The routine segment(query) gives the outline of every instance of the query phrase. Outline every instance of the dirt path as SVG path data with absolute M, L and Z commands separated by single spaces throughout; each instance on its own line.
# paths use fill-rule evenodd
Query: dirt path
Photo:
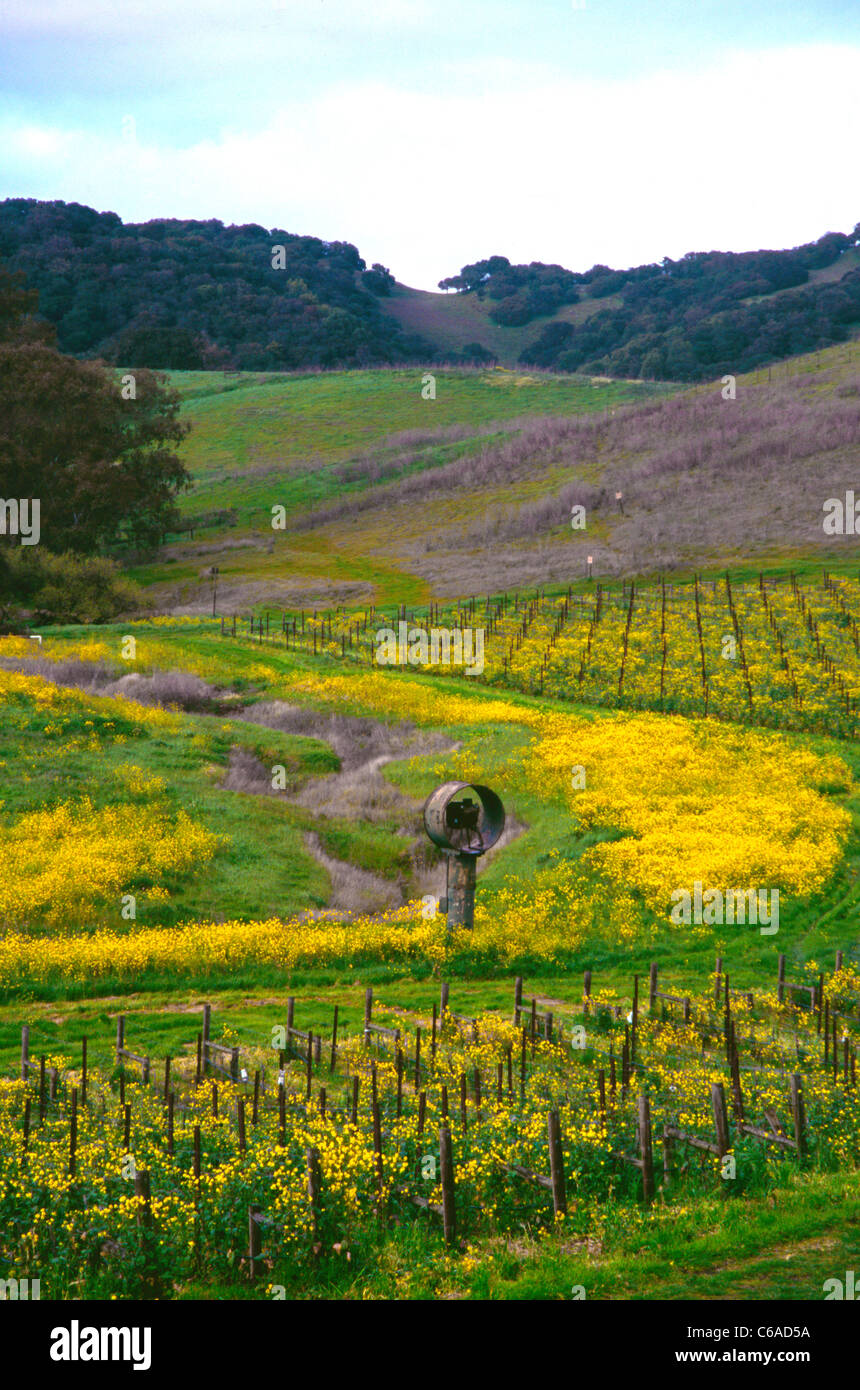
M 422 802 L 402 792 L 382 775 L 382 768 L 390 762 L 435 754 L 449 754 L 460 748 L 435 731 L 358 716 L 325 713 L 282 701 L 267 701 L 243 708 L 233 708 L 237 693 L 214 687 L 190 673 L 157 671 L 144 675 L 134 672 L 119 676 L 108 664 L 70 659 L 55 663 L 37 655 L 32 658 L 0 658 L 0 668 L 39 675 L 58 685 L 76 688 L 94 695 L 120 695 L 142 705 L 178 708 L 212 718 L 229 710 L 231 716 L 259 726 L 318 739 L 330 745 L 341 761 L 340 771 L 310 780 L 294 794 L 271 787 L 271 771 L 247 750 L 234 745 L 221 785 L 225 789 L 253 795 L 279 797 L 320 817 L 390 825 L 395 820 L 397 836 L 411 839 L 409 879 L 395 882 L 326 853 L 315 833 L 305 835 L 306 848 L 331 876 L 332 894 L 328 910 L 373 914 L 430 894 L 442 896 L 445 890 L 445 864 L 426 838 L 421 814 Z M 503 848 L 528 828 L 511 815 L 498 842 L 478 863 L 479 875 Z

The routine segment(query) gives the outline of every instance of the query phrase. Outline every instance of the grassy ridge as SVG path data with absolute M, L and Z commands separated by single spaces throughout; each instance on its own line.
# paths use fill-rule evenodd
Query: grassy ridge
M 502 433 L 506 424 L 524 417 L 591 412 L 654 394 L 659 388 L 633 383 L 591 383 L 584 379 L 538 373 L 436 369 L 436 398 L 423 400 L 421 368 L 291 375 L 175 372 L 169 376 L 183 400 L 183 417 L 194 427 L 183 448 L 183 460 L 194 478 L 194 490 L 183 502 L 189 515 L 215 507 L 236 507 L 242 525 L 269 526 L 273 500 L 292 510 L 313 505 L 342 490 L 343 480 L 324 465 L 372 449 L 381 459 L 398 448 L 396 437 L 406 431 L 426 434 L 425 455 L 416 466 L 432 466 L 450 452 L 443 439 L 434 447 L 434 432 L 462 425 L 464 437 L 455 443 L 462 452 L 465 440 L 496 424 Z
M 732 569 L 803 569 L 807 564 L 849 565 L 857 554 L 857 536 L 827 536 L 822 528 L 822 503 L 852 486 L 857 437 L 857 363 L 848 344 L 736 378 L 737 398 L 724 399 L 719 381 L 682 392 L 663 386 L 501 371 L 438 370 L 435 400 L 422 400 L 420 368 L 294 376 L 175 374 L 193 430 L 183 449 L 196 484 L 183 502 L 187 526 L 208 515 L 206 526 L 169 543 L 156 559 L 132 570 L 162 612 L 203 613 L 212 608 L 209 566 L 219 567 L 219 612 L 247 612 L 268 601 L 274 607 L 354 607 L 374 602 L 411 604 L 476 592 L 568 583 L 584 574 L 587 554 L 593 556 L 595 578 Z M 585 529 L 571 528 L 572 504 L 586 507 Z M 272 529 L 272 507 L 285 508 L 286 530 Z

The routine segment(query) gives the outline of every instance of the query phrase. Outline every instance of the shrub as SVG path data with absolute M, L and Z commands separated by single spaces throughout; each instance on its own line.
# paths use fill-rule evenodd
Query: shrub
M 56 555 L 40 547 L 34 551 L 6 549 L 0 569 L 0 624 L 8 631 L 20 631 L 29 623 L 99 623 L 108 621 L 122 613 L 137 611 L 142 607 L 142 593 L 138 587 L 122 575 L 116 563 L 104 557 L 80 557 L 70 554 Z

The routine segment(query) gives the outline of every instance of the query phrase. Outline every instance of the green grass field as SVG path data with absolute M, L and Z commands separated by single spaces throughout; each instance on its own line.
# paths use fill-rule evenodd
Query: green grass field
M 325 1237 L 349 1243 L 355 1263 L 284 1247 L 269 1270 L 297 1297 L 567 1299 L 582 1285 L 589 1299 L 821 1298 L 824 1281 L 856 1266 L 858 1248 L 856 1091 L 827 1072 L 814 1017 L 774 998 L 779 954 L 791 979 L 813 984 L 824 973 L 853 1050 L 859 1041 L 853 985 L 831 984 L 838 949 L 856 972 L 860 883 L 860 757 L 855 740 L 796 729 L 764 732 L 721 721 L 613 709 L 622 623 L 613 624 L 605 690 L 584 703 L 538 695 L 527 669 L 519 689 L 410 672 L 373 672 L 370 664 L 222 634 L 218 620 L 166 618 L 43 632 L 42 675 L 53 660 L 86 655 L 102 680 L 183 672 L 209 684 L 203 703 L 163 714 L 21 677 L 30 649 L 1 642 L 0 835 L 19 869 L 0 889 L 0 1075 L 5 1154 L 17 1155 L 23 1121 L 19 1068 L 22 1025 L 30 1026 L 31 1055 L 59 1059 L 62 1099 L 33 1137 L 41 1179 L 32 1192 L 10 1166 L 0 1212 L 15 1234 L 35 1199 L 77 1231 L 84 1218 L 63 1169 L 67 1106 L 85 1036 L 95 1098 L 81 1121 L 88 1203 L 120 1223 L 123 1188 L 113 1170 L 122 1118 L 112 1046 L 117 1015 L 126 1015 L 128 1046 L 153 1058 L 156 1082 L 170 1056 L 183 1113 L 178 1155 L 168 1154 L 159 1097 L 134 1083 L 135 1152 L 153 1166 L 169 1237 L 185 1252 L 194 1058 L 202 1002 L 213 1004 L 218 1038 L 258 1065 L 271 1064 L 271 1036 L 293 996 L 299 1025 L 327 1038 L 336 1005 L 344 1047 L 359 1047 L 365 988 L 375 990 L 374 1016 L 424 1036 L 444 978 L 456 1011 L 509 1024 L 514 977 L 569 1030 L 581 1015 L 584 970 L 602 999 L 588 1044 L 588 1067 L 611 1044 L 619 1061 L 636 974 L 641 998 L 652 962 L 666 991 L 691 995 L 703 1037 L 682 1036 L 659 1011 L 646 1028 L 647 1083 L 662 1120 L 692 1106 L 691 1126 L 707 1129 L 707 1084 L 729 1080 L 712 985 L 717 954 L 736 989 L 756 990 L 755 1018 L 738 1017 L 746 1097 L 758 1122 L 770 1102 L 785 1120 L 785 1076 L 796 1067 L 809 1072 L 812 1154 L 805 1164 L 762 1154 L 753 1139 L 734 1136 L 742 1177 L 733 1189 L 692 1164 L 643 1206 L 634 1173 L 611 1177 L 586 1131 L 596 1103 L 592 1082 L 568 1051 L 543 1056 L 522 1095 L 521 1136 L 497 1113 L 495 1139 L 482 1139 L 471 1090 L 468 1133 L 456 1131 L 465 1212 L 463 1243 L 444 1256 L 433 1224 L 397 1204 L 388 1223 L 375 1217 L 371 1168 L 332 1190 Z M 494 588 L 491 553 L 511 568 L 511 590 L 534 588 L 533 557 L 578 555 L 560 524 L 547 537 L 468 540 L 492 507 L 533 506 L 581 466 L 541 436 L 498 483 L 446 492 L 428 522 L 407 484 L 422 473 L 505 453 L 530 421 L 611 412 L 654 393 L 635 383 L 598 384 L 540 375 L 439 370 L 436 401 L 422 401 L 420 370 L 296 376 L 173 374 L 194 429 L 184 449 L 195 487 L 183 503 L 187 518 L 233 507 L 237 521 L 178 538 L 134 573 L 161 609 L 202 613 L 212 600 L 206 566 L 219 565 L 219 613 L 428 604 L 468 572 L 470 592 Z M 221 1117 L 205 1117 L 206 1161 L 214 1167 L 203 1257 L 174 1276 L 169 1298 L 260 1298 L 240 1267 L 248 1200 L 283 1201 L 286 1230 L 304 1201 L 303 1145 L 320 1137 L 303 1105 L 304 1063 L 287 1064 L 292 1116 L 283 1190 L 268 1181 L 279 1160 L 272 1073 L 250 1181 L 234 1148 L 235 1093 L 225 1085 Z M 420 904 L 443 893 L 443 864 L 426 849 L 420 805 L 435 784 L 453 778 L 490 785 L 502 796 L 514 833 L 480 872 L 476 933 L 446 938 L 442 918 L 424 919 Z M 692 931 L 670 927 L 661 895 L 701 861 L 720 883 L 766 883 L 781 890 L 778 935 L 705 921 Z M 555 1229 L 540 1192 L 528 1197 L 486 1175 L 507 1142 L 542 1161 L 549 1099 L 565 1108 L 571 1201 L 565 1225 Z M 65 1297 L 138 1288 L 138 1235 L 123 1225 L 133 1264 L 112 1274 L 39 1215 L 51 1232 L 52 1271 Z M 399 1131 L 391 1060 L 379 1065 L 388 1161 L 415 1160 L 414 1087 Z M 801 578 L 820 569 L 814 549 L 802 544 L 737 554 L 736 580 L 790 565 Z M 784 389 L 834 394 L 853 379 L 849 360 L 796 363 Z M 488 1044 L 426 1079 L 435 1126 L 440 1083 L 480 1064 L 490 1089 L 497 1060 Z M 623 874 L 611 866 L 644 833 L 634 814 L 646 804 L 665 830 Z M 312 1076 L 314 1105 L 324 1085 L 340 1127 L 350 1076 L 323 1065 Z M 598 799 L 580 812 L 568 793 L 571 766 L 587 761 Z M 617 454 L 580 464 L 591 483 L 614 483 Z M 16 1235 L 0 1247 L 0 1276 L 32 1255 Z M 634 1093 L 617 1108 L 618 1142 L 635 1142 Z M 356 507 L 302 529 L 295 518 L 354 497 Z M 587 544 L 617 537 L 622 520 L 600 516 Z M 266 517 L 273 501 L 286 506 L 293 529 L 273 533 Z M 850 577 L 855 555 L 844 545 L 828 568 Z M 253 722 L 259 703 L 277 702 L 271 725 Z M 695 636 L 680 643 L 697 680 Z M 348 1053 L 367 1090 L 368 1060 Z M 348 917 L 352 889 L 371 905 Z M 132 663 L 121 656 L 129 632 L 138 644 Z M 328 1176 L 340 1161 L 321 1139 Z M 677 577 L 697 565 L 679 554 Z
M 416 461 L 402 471 L 435 467 L 478 443 L 483 431 L 496 425 L 501 435 L 521 418 L 606 410 L 629 401 L 667 393 L 665 384 L 590 382 L 585 379 L 530 372 L 437 370 L 435 399 L 423 399 L 421 368 L 286 375 L 243 373 L 234 376 L 205 372 L 173 372 L 169 378 L 183 401 L 183 416 L 193 427 L 181 455 L 195 482 L 183 505 L 189 516 L 214 508 L 235 508 L 241 524 L 259 529 L 271 523 L 271 498 L 277 495 L 290 514 L 343 494 L 344 483 L 327 465 L 372 451 L 381 461 L 405 452 L 397 437 L 407 431 L 428 436 L 415 442 Z M 465 438 L 450 445 L 433 437 L 454 426 L 463 427 Z

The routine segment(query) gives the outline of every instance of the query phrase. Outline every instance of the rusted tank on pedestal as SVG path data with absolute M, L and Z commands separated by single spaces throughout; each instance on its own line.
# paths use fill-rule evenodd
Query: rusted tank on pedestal
M 495 844 L 504 829 L 505 815 L 503 804 L 497 794 L 485 786 L 450 780 L 436 788 L 429 796 L 424 807 L 424 822 L 428 836 L 447 856 L 447 895 L 440 903 L 441 910 L 447 912 L 449 929 L 457 925 L 473 928 L 477 859 Z

